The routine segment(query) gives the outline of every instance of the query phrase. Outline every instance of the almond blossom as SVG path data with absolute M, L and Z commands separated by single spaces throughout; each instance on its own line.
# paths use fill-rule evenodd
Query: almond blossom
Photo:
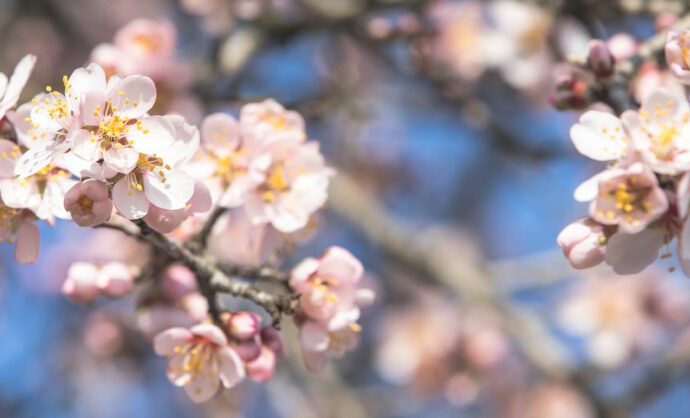
M 579 269 L 584 269 L 592 267 L 599 264 L 604 261 L 606 250 L 606 239 L 603 226 L 589 219 L 580 219 L 568 225 L 557 237 L 557 244 L 562 247 L 565 256 L 574 268 Z
M 344 353 L 353 349 L 358 344 L 358 334 L 362 328 L 356 323 L 360 315 L 360 307 L 370 305 L 374 300 L 374 293 L 367 289 L 359 289 L 355 287 L 361 278 L 363 270 L 360 262 L 346 250 L 339 247 L 332 247 L 319 259 L 306 259 L 295 268 L 292 273 L 291 285 L 300 293 L 300 310 L 296 319 L 300 329 L 302 352 L 305 364 L 310 371 L 318 372 L 323 368 L 328 357 L 342 357 Z
M 618 225 L 621 232 L 633 234 L 641 231 L 667 211 L 669 205 L 664 191 L 660 188 L 656 177 L 650 168 L 641 163 L 636 163 L 625 169 L 611 168 L 598 177 L 599 188 L 599 195 L 590 204 L 590 216 L 596 221 L 605 225 Z
M 644 101 L 639 111 L 625 111 L 621 117 L 628 133 L 630 138 L 646 163 L 656 172 L 662 174 L 676 174 L 682 171 L 690 170 L 690 117 L 690 106 L 682 93 L 676 92 L 661 87 L 654 90 Z
M 11 208 L 4 204 L 0 198 L 0 241 L 6 241 L 9 243 L 15 243 L 14 257 L 20 264 L 31 264 L 35 262 L 38 256 L 40 240 L 40 232 L 38 227 L 35 222 L 36 217 L 31 210 Z
M 101 181 L 93 179 L 90 179 L 76 184 L 65 194 L 64 201 L 64 207 L 70 214 L 72 219 L 79 225 L 85 227 L 94 226 L 105 222 L 111 217 L 113 206 L 112 200 L 110 199 L 107 184 Z
M 220 386 L 219 381 L 226 388 L 232 388 L 243 380 L 245 376 L 245 371 L 243 363 L 235 351 L 227 345 L 228 341 L 222 330 L 212 324 L 201 324 L 192 327 L 188 330 L 184 328 L 171 328 L 157 335 L 154 340 L 154 348 L 157 354 L 169 358 L 168 377 L 175 386 L 184 386 L 187 394 L 196 403 L 204 402 L 212 398 L 217 392 Z

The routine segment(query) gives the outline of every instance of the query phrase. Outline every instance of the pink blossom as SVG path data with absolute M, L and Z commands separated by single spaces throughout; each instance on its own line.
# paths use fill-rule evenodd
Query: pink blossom
M 230 342 L 230 346 L 235 350 L 243 362 L 250 362 L 255 360 L 261 355 L 261 351 L 262 347 L 258 338 L 255 337 L 250 339 L 242 341 L 234 341 Z
M 667 34 L 667 38 L 665 47 L 665 51 L 667 63 L 673 75 L 683 84 L 690 84 L 690 48 L 690 31 L 682 30 L 669 30 Z
M 163 19 L 154 20 L 150 19 L 136 19 L 120 29 L 115 35 L 114 44 L 121 60 L 119 64 L 122 73 L 129 74 L 143 74 L 155 79 L 164 77 L 173 66 L 173 58 L 177 36 L 175 27 L 170 21 Z
M 613 36 L 607 41 L 608 47 L 615 59 L 617 63 L 628 59 L 636 53 L 638 49 L 637 41 L 630 35 L 626 33 L 618 33 Z
M 91 227 L 105 222 L 109 220 L 112 214 L 113 204 L 109 196 L 109 191 L 106 183 L 98 180 L 92 179 L 77 183 L 65 194 L 64 201 L 64 207 L 69 212 L 73 220 L 79 225 L 83 227 Z
M 180 265 L 171 265 L 162 275 L 160 283 L 165 296 L 172 300 L 178 300 L 191 293 L 197 291 L 196 279 L 194 275 L 187 267 Z
M 239 312 L 237 313 L 231 314 L 227 320 L 227 327 L 231 336 L 239 340 L 246 340 L 254 337 L 260 333 L 261 318 L 257 314 L 250 312 Z
M 212 208 L 212 200 L 210 192 L 206 186 L 199 181 L 195 181 L 194 186 L 194 192 L 184 208 L 175 210 L 168 210 L 159 208 L 153 205 L 149 205 L 148 213 L 143 219 L 152 229 L 165 234 L 172 232 L 186 220 L 190 216 L 206 213 Z
M 63 219 L 70 219 L 70 215 L 64 208 L 64 197 L 67 191 L 77 183 L 68 170 L 62 168 L 63 164 L 58 165 L 51 163 L 43 167 L 31 176 L 21 179 L 11 178 L 17 162 L 24 154 L 21 147 L 8 140 L 0 139 L 0 193 L 6 206 L 19 209 L 24 208 L 31 210 L 37 217 L 46 221 L 52 225 L 55 217 Z
M 597 77 L 607 78 L 613 75 L 615 66 L 615 59 L 612 55 L 606 43 L 600 40 L 597 39 L 590 41 L 587 62 L 589 67 Z
M 99 273 L 98 269 L 94 264 L 85 262 L 76 262 L 71 265 L 67 274 L 67 278 L 63 284 L 62 289 L 62 293 L 69 297 L 73 301 L 79 303 L 90 303 L 96 300 L 99 296 L 98 277 Z
M 5 74 L 0 73 L 0 120 L 3 119 L 7 112 L 15 106 L 24 87 L 30 76 L 37 58 L 33 55 L 25 55 L 15 68 L 13 73 L 9 80 Z
M 339 247 L 330 247 L 320 259 L 308 258 L 293 269 L 290 283 L 294 288 L 296 292 L 301 294 L 300 299 L 300 308 L 306 315 L 315 320 L 330 320 L 339 310 L 348 309 L 354 304 L 358 291 L 355 287 L 362 277 L 363 268 L 360 262 L 348 251 Z
M 639 111 L 625 111 L 621 117 L 627 133 L 644 160 L 656 172 L 662 174 L 674 174 L 690 169 L 690 119 L 690 106 L 682 93 L 672 91 L 665 88 L 657 88 L 645 99 Z
M 304 120 L 298 112 L 287 110 L 279 103 L 273 99 L 267 99 L 261 102 L 247 104 L 242 107 L 240 117 L 240 123 L 243 129 L 258 139 L 264 141 L 272 137 L 276 134 L 295 136 L 297 140 L 302 140 L 306 139 Z
M 114 185 L 112 195 L 115 206 L 122 215 L 130 219 L 143 218 L 148 212 L 150 204 L 164 210 L 172 211 L 185 208 L 195 192 L 195 181 L 180 167 L 195 154 L 198 143 L 198 131 L 193 127 L 185 123 L 181 117 L 173 116 L 165 117 L 149 117 L 149 121 L 154 119 L 157 121 L 154 125 L 166 132 L 163 137 L 169 136 L 173 140 L 166 145 L 160 144 L 160 137 L 143 145 L 132 144 L 135 159 L 121 167 L 125 176 Z M 142 132 L 156 136 L 158 131 L 149 132 L 145 126 Z M 127 150 L 128 145 L 124 145 L 120 150 Z
M 340 358 L 347 352 L 353 350 L 358 344 L 361 327 L 352 320 L 346 322 L 333 320 L 329 322 L 319 322 L 308 320 L 300 327 L 300 338 L 303 358 L 306 368 L 313 372 L 320 372 L 325 366 L 328 358 Z
M 281 335 L 279 331 L 273 327 L 268 326 L 262 329 L 260 334 L 262 345 L 269 348 L 275 353 L 277 357 L 281 358 L 285 356 L 284 346 Z
M 603 262 L 606 251 L 605 243 L 606 239 L 602 226 L 591 220 L 587 219 L 579 219 L 566 227 L 558 236 L 557 241 L 558 245 L 562 247 L 564 255 L 575 269 L 584 269 L 592 267 Z
M 636 163 L 625 169 L 613 168 L 605 171 L 598 179 L 598 186 L 599 192 L 597 198 L 591 202 L 589 211 L 591 218 L 601 224 L 608 225 L 618 225 L 621 233 L 634 234 L 643 230 L 653 221 L 659 218 L 667 211 L 669 204 L 665 194 L 659 186 L 655 174 L 642 163 Z
M 200 403 L 210 400 L 216 393 L 220 387 L 219 380 L 225 388 L 232 388 L 245 378 L 245 371 L 243 363 L 235 351 L 227 345 L 227 338 L 219 328 L 210 324 L 201 324 L 192 327 L 188 330 L 184 328 L 171 328 L 157 335 L 154 340 L 154 348 L 157 354 L 169 358 L 168 377 L 175 386 L 184 386 L 187 394 L 195 402 Z
M 134 285 L 134 276 L 130 268 L 124 264 L 119 262 L 110 262 L 101 267 L 98 276 L 98 287 L 105 295 L 111 298 L 118 298 L 128 293 Z
M 329 179 L 334 174 L 333 170 L 325 166 L 323 157 L 319 151 L 318 143 L 302 143 L 294 134 L 276 138 L 259 151 L 254 163 L 263 169 L 259 184 L 248 190 L 244 198 L 246 211 L 252 223 L 256 224 L 269 223 L 281 232 L 290 233 L 305 227 L 308 223 L 310 216 L 326 202 Z

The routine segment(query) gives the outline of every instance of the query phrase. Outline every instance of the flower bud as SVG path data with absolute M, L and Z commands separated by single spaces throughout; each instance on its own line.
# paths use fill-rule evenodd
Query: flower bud
M 597 78 L 608 78 L 613 75 L 615 67 L 615 60 L 610 51 L 607 45 L 604 41 L 597 39 L 590 41 L 587 59 L 587 65 Z
M 90 303 L 97 299 L 99 295 L 98 280 L 99 270 L 94 264 L 86 262 L 76 262 L 71 265 L 67 274 L 67 278 L 63 284 L 62 288 L 62 292 L 73 301 L 77 303 Z
M 267 347 L 261 347 L 261 354 L 255 359 L 245 365 L 248 376 L 254 380 L 260 382 L 266 381 L 272 378 L 276 362 L 276 355 L 272 350 Z
M 197 291 L 197 286 L 195 276 L 188 268 L 181 265 L 173 265 L 168 268 L 163 275 L 161 282 L 161 288 L 166 296 L 170 299 L 174 301 L 178 300 L 189 294 Z
M 231 344 L 232 347 L 237 353 L 244 362 L 250 362 L 256 359 L 261 355 L 262 347 L 257 338 L 248 340 L 242 341 L 235 344 Z
M 262 343 L 265 347 L 270 348 L 276 355 L 276 356 L 280 358 L 285 357 L 284 346 L 280 332 L 276 328 L 268 326 L 262 329 L 260 335 Z
M 257 335 L 260 331 L 261 319 L 257 314 L 249 312 L 240 312 L 231 315 L 227 321 L 227 327 L 230 334 L 233 338 L 240 340 L 247 340 Z
M 98 281 L 98 286 L 109 298 L 117 298 L 121 297 L 130 291 L 134 285 L 134 277 L 129 267 L 122 263 L 116 262 L 111 262 L 103 266 L 99 272 Z
M 561 231 L 557 238 L 558 245 L 562 247 L 565 256 L 574 268 L 579 269 L 584 269 L 592 267 L 599 264 L 604 261 L 606 250 L 606 238 L 602 226 L 589 219 L 579 219 L 569 225 Z
M 565 75 L 556 81 L 556 92 L 548 99 L 553 107 L 559 110 L 578 110 L 582 109 L 588 105 L 589 101 L 587 89 L 587 84 L 583 81 L 576 78 L 572 75 Z
M 90 179 L 76 184 L 65 194 L 64 201 L 64 206 L 66 210 L 70 212 L 73 220 L 79 225 L 83 227 L 89 227 L 103 223 L 109 220 L 112 213 L 113 203 L 109 196 L 109 191 L 107 185 L 102 181 Z

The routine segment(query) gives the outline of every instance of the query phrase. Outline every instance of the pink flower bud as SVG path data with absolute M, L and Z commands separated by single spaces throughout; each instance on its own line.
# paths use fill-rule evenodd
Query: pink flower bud
M 71 265 L 67 274 L 67 278 L 63 284 L 62 288 L 62 292 L 73 301 L 77 303 L 90 303 L 99 297 L 98 278 L 99 272 L 97 267 L 94 264 L 86 262 L 76 262 Z
M 615 60 L 608 48 L 607 44 L 603 41 L 598 39 L 595 39 L 589 42 L 589 50 L 587 58 L 587 62 L 590 69 L 598 78 L 607 78 L 613 75 L 615 67 Z
M 161 287 L 165 295 L 172 300 L 177 300 L 189 294 L 197 291 L 197 286 L 194 274 L 186 267 L 179 265 L 173 265 L 166 270 L 161 281 Z
M 260 331 L 261 319 L 257 314 L 249 312 L 240 312 L 231 315 L 227 321 L 227 327 L 231 336 L 239 340 L 247 340 L 257 335 Z
M 102 181 L 90 179 L 76 184 L 65 194 L 64 203 L 65 209 L 70 212 L 73 220 L 79 225 L 83 227 L 89 227 L 103 223 L 109 220 L 112 213 L 113 203 L 109 196 L 108 186 Z
M 260 335 L 262 343 L 264 346 L 269 348 L 275 353 L 277 357 L 281 358 L 285 356 L 284 347 L 281 334 L 278 330 L 273 327 L 268 326 L 262 329 Z
M 262 347 L 259 342 L 258 338 L 242 341 L 235 344 L 231 344 L 232 347 L 237 353 L 244 362 L 250 362 L 256 359 L 261 355 Z
M 609 50 L 613 56 L 616 62 L 620 62 L 626 60 L 636 54 L 638 47 L 636 40 L 630 35 L 626 33 L 620 33 L 611 37 L 607 42 Z
M 557 237 L 557 244 L 562 247 L 564 254 L 574 268 L 579 269 L 584 269 L 592 267 L 599 264 L 604 261 L 606 250 L 606 238 L 602 226 L 589 219 L 580 219 L 568 225 Z
M 194 292 L 187 295 L 181 299 L 181 303 L 187 312 L 194 322 L 200 322 L 204 320 L 208 315 L 208 302 L 206 298 L 198 292 Z
M 245 365 L 248 376 L 254 380 L 260 382 L 266 381 L 272 378 L 276 362 L 276 355 L 272 350 L 267 347 L 262 347 L 260 356 Z
M 565 75 L 556 80 L 556 91 L 549 99 L 551 105 L 558 110 L 578 110 L 582 109 L 588 105 L 589 101 L 587 85 L 584 81 L 578 79 L 572 75 Z
M 98 283 L 99 288 L 110 298 L 117 298 L 121 297 L 130 291 L 134 285 L 134 277 L 129 267 L 122 263 L 116 262 L 112 262 L 103 266 L 99 272 Z

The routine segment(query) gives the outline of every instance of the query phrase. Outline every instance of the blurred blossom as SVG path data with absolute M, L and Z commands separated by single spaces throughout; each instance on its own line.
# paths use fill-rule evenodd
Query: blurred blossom
M 385 316 L 380 334 L 375 365 L 379 373 L 388 380 L 396 384 L 409 386 L 415 393 L 428 394 L 442 388 L 450 403 L 461 404 L 474 400 L 481 385 L 482 374 L 501 364 L 508 354 L 509 344 L 505 336 L 497 327 L 492 317 L 476 312 L 464 311 L 435 296 L 425 295 L 407 308 L 389 310 Z
M 558 312 L 558 322 L 568 332 L 584 338 L 588 359 L 600 367 L 609 368 L 621 367 L 634 356 L 664 345 L 667 333 L 680 323 L 686 323 L 690 318 L 690 299 L 678 282 L 657 272 L 651 271 L 647 274 L 623 277 L 611 276 L 592 276 L 580 283 L 562 303 Z
M 592 418 L 596 415 L 584 396 L 571 387 L 560 384 L 550 383 L 546 383 L 531 390 L 521 396 L 517 401 L 514 410 L 510 417 L 519 418 Z
M 120 325 L 116 319 L 100 312 L 93 312 L 87 319 L 83 334 L 83 340 L 85 345 L 90 352 L 96 355 L 104 357 L 110 357 L 117 353 L 123 346 L 123 331 Z

